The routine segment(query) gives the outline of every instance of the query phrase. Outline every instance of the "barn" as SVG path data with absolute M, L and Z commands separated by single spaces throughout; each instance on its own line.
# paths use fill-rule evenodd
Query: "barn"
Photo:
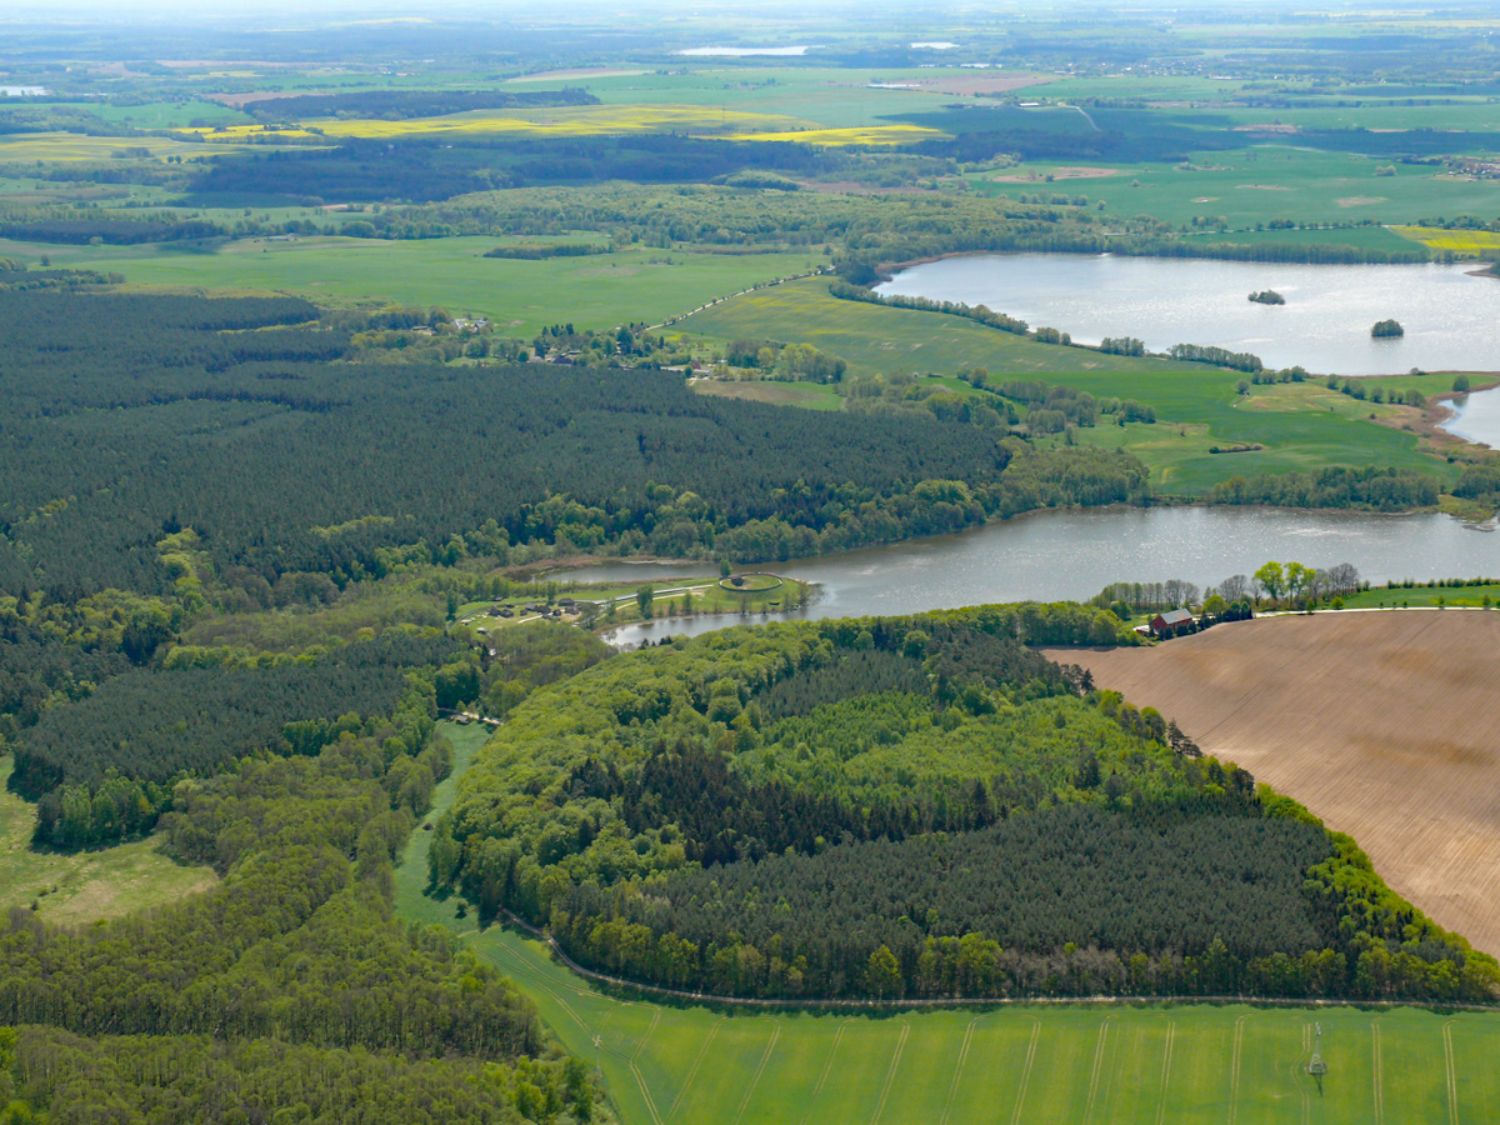
M 1195 623 L 1192 613 L 1183 607 L 1159 613 L 1152 618 L 1149 624 L 1152 635 L 1162 639 L 1193 631 Z

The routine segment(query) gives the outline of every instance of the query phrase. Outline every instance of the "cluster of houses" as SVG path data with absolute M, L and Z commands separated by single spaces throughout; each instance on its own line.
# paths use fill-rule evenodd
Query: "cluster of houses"
M 533 603 L 516 607 L 496 605 L 486 611 L 489 617 L 510 618 L 519 614 L 523 616 L 531 614 L 546 618 L 560 618 L 567 614 L 578 613 L 578 602 L 570 597 L 558 598 L 554 604 Z

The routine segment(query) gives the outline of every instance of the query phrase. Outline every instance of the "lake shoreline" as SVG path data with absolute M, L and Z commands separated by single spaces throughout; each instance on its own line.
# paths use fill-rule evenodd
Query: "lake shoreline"
M 1168 256 L 1092 250 L 954 251 L 879 264 L 873 291 L 880 296 L 989 308 L 1029 323 L 1049 325 L 1072 336 L 1074 345 L 1095 353 L 1107 337 L 1140 338 L 1148 355 L 1163 356 L 1183 342 L 1256 357 L 1271 371 L 1300 367 L 1315 375 L 1357 378 L 1406 375 L 1415 369 L 1430 373 L 1475 373 L 1474 358 L 1500 353 L 1500 291 L 1472 280 L 1474 262 L 1366 263 L 1257 262 L 1201 256 Z M 1408 327 L 1397 339 L 1373 339 L 1367 325 L 1394 316 Z M 1288 296 L 1285 305 L 1270 307 L 1244 301 L 1245 294 L 1269 287 Z
M 903 538 L 822 554 L 798 556 L 783 560 L 759 560 L 745 565 L 763 566 L 773 564 L 781 567 L 818 564 L 911 545 L 946 542 L 999 526 L 1012 526 L 1060 515 L 1087 515 L 1163 509 L 1194 509 L 1207 512 L 1223 511 L 1254 512 L 1269 515 L 1363 519 L 1402 520 L 1440 514 L 1464 524 L 1479 522 L 1445 511 L 1437 505 L 1390 511 L 1355 508 L 1318 508 L 1281 506 L 1260 503 L 1248 504 L 1207 503 L 1195 498 L 1157 497 L 1145 503 L 1118 503 L 1090 506 L 1076 505 L 1033 509 L 1010 516 L 990 519 L 955 532 Z M 594 567 L 683 568 L 682 573 L 642 579 L 661 582 L 669 577 L 691 578 L 700 576 L 693 573 L 717 565 L 714 559 L 689 559 L 648 555 L 576 555 L 554 560 L 544 560 L 506 569 L 507 573 L 533 581 L 555 578 L 565 582 L 567 573 Z M 1443 430 L 1442 435 L 1464 444 L 1475 444 Z

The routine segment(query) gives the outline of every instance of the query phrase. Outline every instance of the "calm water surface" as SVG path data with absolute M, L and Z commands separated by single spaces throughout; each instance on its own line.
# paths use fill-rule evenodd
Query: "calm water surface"
M 815 617 L 907 613 L 1002 601 L 1087 599 L 1112 581 L 1159 581 L 1178 578 L 1208 586 L 1236 573 L 1248 574 L 1270 558 L 1322 567 L 1349 561 L 1369 580 L 1500 574 L 1500 536 L 1468 530 L 1461 522 L 1442 515 L 1375 516 L 1345 513 L 1306 513 L 1256 509 L 1181 507 L 1044 513 L 986 526 L 960 535 L 921 540 L 775 566 L 778 573 L 819 584 L 818 597 L 800 616 Z M 693 572 L 691 565 L 612 563 L 567 572 L 568 579 L 591 582 L 658 582 Z M 648 637 L 698 634 L 740 622 L 739 617 L 719 616 L 625 626 L 613 632 L 611 643 L 631 646 Z
M 1300 365 L 1312 372 L 1348 375 L 1404 373 L 1410 370 L 1500 370 L 1500 278 L 1475 276 L 1476 263 L 1342 266 L 1037 253 L 971 255 L 922 264 L 903 271 L 877 289 L 883 293 L 985 305 L 1029 322 L 1068 331 L 1079 342 L 1096 344 L 1105 336 L 1135 336 L 1152 351 L 1163 351 L 1177 343 L 1214 345 L 1255 354 L 1273 369 Z M 1371 339 L 1371 325 L 1388 317 L 1402 322 L 1406 335 L 1398 339 Z M 1284 306 L 1267 306 L 1248 301 L 1250 291 L 1273 289 L 1287 299 Z
M 1455 413 L 1442 423 L 1443 428 L 1466 440 L 1486 445 L 1492 448 L 1500 448 L 1500 386 L 1462 396 L 1450 403 Z

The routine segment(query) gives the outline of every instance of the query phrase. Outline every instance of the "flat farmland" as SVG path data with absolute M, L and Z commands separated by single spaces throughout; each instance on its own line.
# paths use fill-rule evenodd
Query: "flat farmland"
M 291 293 L 330 305 L 367 305 L 384 301 L 419 307 L 440 305 L 454 315 L 477 314 L 489 317 L 503 335 L 530 336 L 551 323 L 574 322 L 581 328 L 606 328 L 641 320 L 658 321 L 684 312 L 713 296 L 727 296 L 756 284 L 815 269 L 824 259 L 813 252 L 732 255 L 661 249 L 626 249 L 606 255 L 529 260 L 486 258 L 483 253 L 506 240 L 498 237 L 458 237 L 405 241 L 316 236 L 278 243 L 256 238 L 231 241 L 207 251 L 166 244 L 137 247 L 53 246 L 0 241 L 0 257 L 13 253 L 25 260 L 45 251 L 54 265 L 119 272 L 132 284 L 152 287 L 229 290 L 240 293 Z
M 1051 656 L 1088 667 L 1101 687 L 1118 690 L 1138 706 L 1152 706 L 1177 723 L 1209 753 L 1234 761 L 1307 806 L 1333 829 L 1354 835 L 1389 884 L 1445 927 L 1461 932 L 1479 949 L 1500 954 L 1500 740 L 1495 737 L 1494 707 L 1500 658 L 1500 613 L 1454 610 L 1348 612 L 1269 618 L 1217 627 L 1201 634 L 1145 649 L 1057 650 Z

